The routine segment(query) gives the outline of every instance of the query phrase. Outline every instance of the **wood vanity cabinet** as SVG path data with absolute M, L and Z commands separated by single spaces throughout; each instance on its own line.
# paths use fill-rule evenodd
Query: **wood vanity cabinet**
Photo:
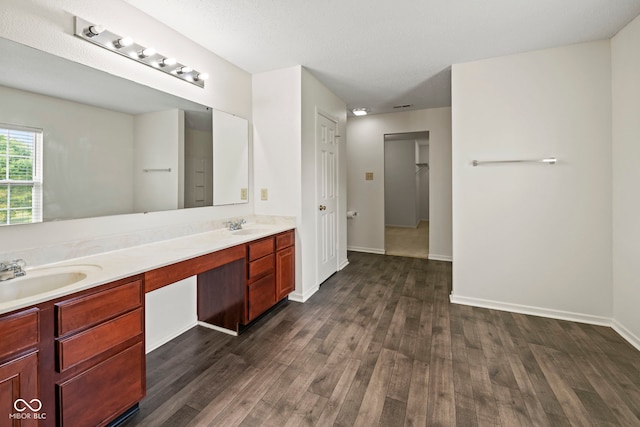
M 39 309 L 34 307 L 16 313 L 0 316 L 0 413 L 3 417 L 0 425 L 27 426 L 33 426 L 38 425 L 35 419 L 25 419 L 9 418 L 11 414 L 17 414 L 13 404 L 18 399 L 23 399 L 28 402 L 39 397 L 38 376 L 38 349 L 40 332 Z
M 249 323 L 274 305 L 276 301 L 275 296 L 275 259 L 274 255 L 275 243 L 274 237 L 271 236 L 266 238 L 247 244 L 247 269 L 248 273 L 246 290 L 245 313 L 245 324 Z
M 107 424 L 140 401 L 145 396 L 144 289 L 142 277 L 118 281 L 106 288 L 54 303 L 55 331 L 55 369 L 58 374 L 55 387 L 58 406 L 57 421 L 60 426 L 101 426 Z
M 248 244 L 247 258 L 248 272 L 245 312 L 245 324 L 255 319 L 288 295 L 295 288 L 295 268 L 294 249 L 295 235 L 293 230 L 253 242 Z

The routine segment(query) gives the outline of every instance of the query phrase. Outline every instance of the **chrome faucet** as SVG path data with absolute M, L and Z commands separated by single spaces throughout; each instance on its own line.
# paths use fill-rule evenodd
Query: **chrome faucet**
M 237 220 L 232 220 L 228 221 L 225 223 L 230 231 L 233 231 L 242 229 L 242 224 L 243 224 L 247 223 L 245 219 L 235 219 Z
M 26 272 L 22 269 L 27 265 L 25 261 L 21 259 L 16 259 L 16 260 L 0 262 L 0 281 L 9 280 L 18 277 L 25 276 Z

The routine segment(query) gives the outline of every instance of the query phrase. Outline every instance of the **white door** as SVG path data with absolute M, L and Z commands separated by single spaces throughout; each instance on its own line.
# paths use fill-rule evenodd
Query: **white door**
M 320 284 L 337 271 L 337 155 L 338 151 L 336 137 L 337 123 L 321 114 L 317 114 L 316 127 L 316 159 L 317 239 L 317 283 Z

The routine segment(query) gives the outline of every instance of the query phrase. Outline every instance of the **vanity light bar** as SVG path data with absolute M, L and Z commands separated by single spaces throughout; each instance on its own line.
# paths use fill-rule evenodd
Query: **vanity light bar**
M 94 24 L 76 16 L 75 19 L 75 35 L 85 40 L 115 53 L 151 67 L 157 70 L 173 76 L 202 88 L 204 88 L 205 81 L 208 77 L 208 73 L 202 73 L 178 62 L 175 58 L 166 56 L 159 53 L 152 47 L 146 47 L 138 44 L 129 37 L 123 37 L 112 32 L 99 25 Z

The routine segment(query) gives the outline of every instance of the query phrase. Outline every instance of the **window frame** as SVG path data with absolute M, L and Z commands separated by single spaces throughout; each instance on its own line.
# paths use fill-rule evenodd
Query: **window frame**
M 32 176 L 32 180 L 14 180 L 8 179 L 7 175 L 0 176 L 0 186 L 7 186 L 7 207 L 0 207 L 0 212 L 6 212 L 7 217 L 6 221 L 0 223 L 0 226 L 21 224 L 25 224 L 28 222 L 11 222 L 11 212 L 30 209 L 32 213 L 30 223 L 43 222 L 43 129 L 11 124 L 0 123 L 0 134 L 9 136 L 11 131 L 26 132 L 33 134 L 34 138 L 33 157 Z M 23 187 L 25 186 L 32 188 L 31 206 L 14 208 L 11 207 L 11 189 L 17 187 Z M 22 156 L 10 156 L 8 143 L 10 139 L 8 136 L 7 141 L 6 162 L 7 174 L 9 173 L 9 158 L 18 158 Z

